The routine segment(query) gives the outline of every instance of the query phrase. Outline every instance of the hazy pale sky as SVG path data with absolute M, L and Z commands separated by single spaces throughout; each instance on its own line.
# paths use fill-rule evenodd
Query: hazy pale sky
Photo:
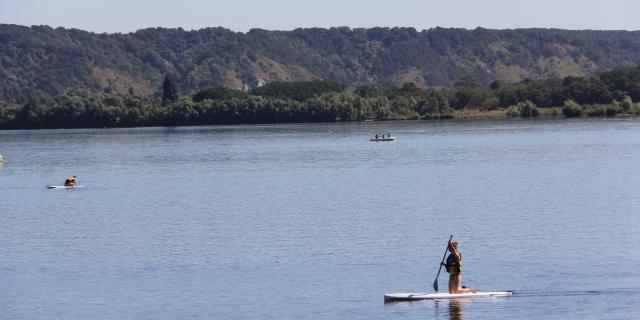
M 300 27 L 328 27 L 347 26 L 351 27 L 400 26 L 413 27 L 419 30 L 435 27 L 459 27 L 471 29 L 478 27 L 501 29 L 533 27 L 575 29 L 640 30 L 640 1 L 636 0 L 531 0 L 527 1 L 509 0 L 379 0 L 315 0 L 311 1 L 277 0 L 264 1 L 254 0 L 210 0 L 115 0 L 103 1 L 81 0 L 0 0 L 0 23 L 27 25 L 48 25 L 55 27 L 75 28 L 98 32 L 129 32 L 148 27 L 181 27 L 188 30 L 219 26 L 238 31 L 247 31 L 253 27 L 271 30 L 290 30 Z

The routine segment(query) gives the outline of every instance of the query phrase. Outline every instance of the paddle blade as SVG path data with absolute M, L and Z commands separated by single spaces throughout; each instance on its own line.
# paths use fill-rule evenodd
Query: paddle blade
M 433 286 L 435 292 L 438 292 L 438 279 L 437 277 L 434 281 Z

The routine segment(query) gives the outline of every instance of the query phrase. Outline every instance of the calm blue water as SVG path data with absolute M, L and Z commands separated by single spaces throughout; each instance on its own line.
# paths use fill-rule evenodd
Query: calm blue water
M 598 120 L 435 122 L 403 122 L 81 130 L 0 131 L 0 153 L 6 157 L 0 172 L 0 319 L 463 319 L 632 319 L 640 317 L 640 233 L 640 119 L 602 119 Z M 513 297 L 476 300 L 383 304 L 384 292 L 429 291 L 450 234 L 458 241 L 464 257 L 463 284 L 485 290 L 514 290 Z M 46 190 L 45 185 L 62 183 L 69 175 L 77 175 L 84 190 Z M 390 131 L 399 139 L 393 143 L 371 143 L 369 135 Z M 440 280 L 440 288 L 447 288 L 446 273 Z

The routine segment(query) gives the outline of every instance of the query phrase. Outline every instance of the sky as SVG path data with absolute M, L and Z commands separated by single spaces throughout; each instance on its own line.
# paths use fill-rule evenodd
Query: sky
M 48 25 L 52 27 L 74 28 L 96 32 L 125 33 L 148 27 L 181 27 L 187 30 L 221 26 L 236 31 L 245 32 L 253 28 L 272 30 L 292 30 L 296 28 L 321 27 L 413 27 L 419 30 L 440 27 L 507 29 L 536 27 L 545 28 L 611 30 L 640 30 L 640 0 L 609 0 L 605 1 L 585 0 L 439 0 L 315 0 L 311 1 L 277 0 L 264 1 L 256 0 L 172 0 L 112 0 L 104 1 L 82 0 L 0 0 L 0 23 L 24 25 Z

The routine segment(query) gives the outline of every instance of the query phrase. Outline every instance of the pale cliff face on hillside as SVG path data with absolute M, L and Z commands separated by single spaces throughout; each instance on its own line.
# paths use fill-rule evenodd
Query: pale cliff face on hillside
M 72 89 L 124 92 L 131 90 L 145 94 L 157 91 L 165 73 L 174 73 L 182 92 L 188 93 L 204 87 L 223 86 L 234 88 L 257 85 L 257 79 L 286 81 L 324 79 L 336 80 L 352 86 L 364 85 L 389 86 L 412 82 L 421 87 L 434 86 L 448 86 L 463 75 L 473 75 L 487 83 L 494 80 L 517 81 L 527 78 L 546 78 L 587 75 L 600 71 L 640 64 L 640 33 L 623 31 L 573 31 L 542 29 L 498 30 L 477 29 L 473 30 L 438 28 L 419 32 L 411 28 L 392 28 L 355 29 L 343 28 L 321 29 L 299 29 L 292 31 L 268 31 L 255 29 L 243 34 L 220 28 L 212 28 L 193 31 L 178 29 L 146 29 L 128 34 L 96 34 L 73 29 L 0 25 L 0 99 L 6 100 L 38 94 L 58 95 Z

